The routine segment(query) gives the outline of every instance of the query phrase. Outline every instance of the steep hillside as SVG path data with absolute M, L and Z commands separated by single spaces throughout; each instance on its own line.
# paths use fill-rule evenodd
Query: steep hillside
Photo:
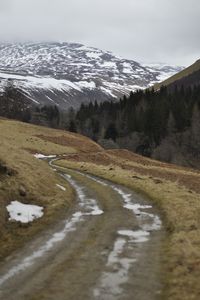
M 145 88 L 170 76 L 178 71 L 182 68 L 163 65 L 143 65 L 134 61 L 121 58 L 116 56 L 110 52 L 104 51 L 79 44 L 69 43 L 27 43 L 23 44 L 0 44 L 0 70 L 1 90 L 6 84 L 8 79 L 13 82 L 26 96 L 29 100 L 31 105 L 40 104 L 57 105 L 63 109 L 69 108 L 70 106 L 77 107 L 83 102 L 86 103 L 92 101 L 102 102 L 106 100 L 117 100 L 123 95 L 140 88 Z
M 176 85 L 180 87 L 182 84 L 184 87 L 198 85 L 200 82 L 200 60 L 197 60 L 195 63 L 179 72 L 178 73 L 163 81 L 161 83 L 155 84 L 155 90 L 157 90 L 162 86 L 174 87 Z
M 47 155 L 77 153 L 82 152 L 86 153 L 96 151 L 101 151 L 101 147 L 90 140 L 84 137 L 63 131 L 55 130 L 26 124 L 14 121 L 0 119 L 0 204 L 0 230 L 1 234 L 0 241 L 0 260 L 11 251 L 22 245 L 35 234 L 41 231 L 45 226 L 50 224 L 56 220 L 62 218 L 62 215 L 67 213 L 75 198 L 72 188 L 53 171 L 48 164 L 33 156 L 37 153 Z M 37 205 L 44 208 L 44 216 L 40 219 L 28 224 L 22 224 L 10 221 L 6 207 L 13 201 L 19 201 L 26 204 Z M 60 185 L 66 188 L 61 189 Z

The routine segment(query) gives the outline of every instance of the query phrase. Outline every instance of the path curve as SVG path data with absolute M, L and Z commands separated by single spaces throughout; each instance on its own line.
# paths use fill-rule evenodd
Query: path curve
M 0 299 L 19 300 L 49 299 L 70 300 L 130 300 L 150 300 L 159 299 L 162 288 L 160 264 L 161 248 L 164 232 L 158 213 L 147 201 L 130 190 L 112 183 L 81 172 L 56 168 L 59 175 L 70 183 L 75 190 L 77 195 L 76 205 L 64 220 L 59 220 L 57 225 L 47 230 L 21 250 L 7 259 L 0 269 Z M 55 167 L 52 160 L 51 166 Z

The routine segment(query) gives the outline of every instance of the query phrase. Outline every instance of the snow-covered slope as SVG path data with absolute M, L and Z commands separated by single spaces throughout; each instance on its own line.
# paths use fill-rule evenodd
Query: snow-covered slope
M 21 44 L 0 44 L 0 71 L 1 89 L 5 85 L 8 79 L 13 80 L 14 84 L 23 91 L 32 103 L 41 104 L 56 104 L 63 108 L 67 108 L 71 106 L 77 107 L 83 102 L 96 101 L 100 102 L 110 99 L 119 99 L 122 95 L 127 94 L 139 88 L 145 88 L 178 72 L 182 68 L 163 65 L 143 65 L 133 61 L 114 56 L 111 52 L 107 52 L 94 48 L 84 46 L 80 44 L 70 43 L 25 43 Z

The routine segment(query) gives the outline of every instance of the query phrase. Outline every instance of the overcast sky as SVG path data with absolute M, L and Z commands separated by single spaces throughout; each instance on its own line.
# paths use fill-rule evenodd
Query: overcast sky
M 19 41 L 29 40 L 30 41 L 58 41 L 79 42 L 105 50 L 109 50 L 122 57 L 145 62 L 164 62 L 182 65 L 188 65 L 200 57 L 200 26 L 199 22 L 200 14 L 200 0 L 0 0 L 0 41 L 10 40 Z

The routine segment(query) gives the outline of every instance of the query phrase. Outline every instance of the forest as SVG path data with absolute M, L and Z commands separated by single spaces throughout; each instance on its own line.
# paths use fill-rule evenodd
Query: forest
M 77 112 L 72 107 L 67 111 L 60 111 L 58 106 L 30 106 L 30 102 L 24 94 L 11 84 L 9 84 L 0 97 L 0 115 L 7 118 L 15 119 L 39 125 L 63 129 L 88 136 L 100 144 L 105 148 L 124 148 L 145 156 L 155 158 L 164 161 L 188 166 L 193 166 L 200 162 L 200 85 L 183 87 L 184 86 L 176 86 L 173 88 L 161 87 L 159 91 L 154 91 L 154 89 L 140 90 L 133 92 L 127 97 L 125 96 L 117 102 L 89 103 L 88 105 L 82 104 Z
M 158 92 L 151 89 L 145 91 L 139 90 L 135 92 L 131 92 L 129 97 L 124 96 L 118 103 L 106 102 L 100 104 L 94 103 L 87 105 L 82 104 L 77 114 L 71 113 L 70 130 L 83 134 L 109 148 L 114 147 L 126 148 L 143 155 L 172 162 L 176 152 L 180 153 L 182 157 L 179 156 L 180 163 L 183 164 L 183 157 L 189 153 L 198 159 L 200 146 L 200 86 L 186 87 L 181 86 L 179 88 L 175 86 L 173 90 L 162 86 Z M 105 143 L 105 140 L 110 140 L 110 143 Z M 170 157 L 173 152 L 173 158 Z

